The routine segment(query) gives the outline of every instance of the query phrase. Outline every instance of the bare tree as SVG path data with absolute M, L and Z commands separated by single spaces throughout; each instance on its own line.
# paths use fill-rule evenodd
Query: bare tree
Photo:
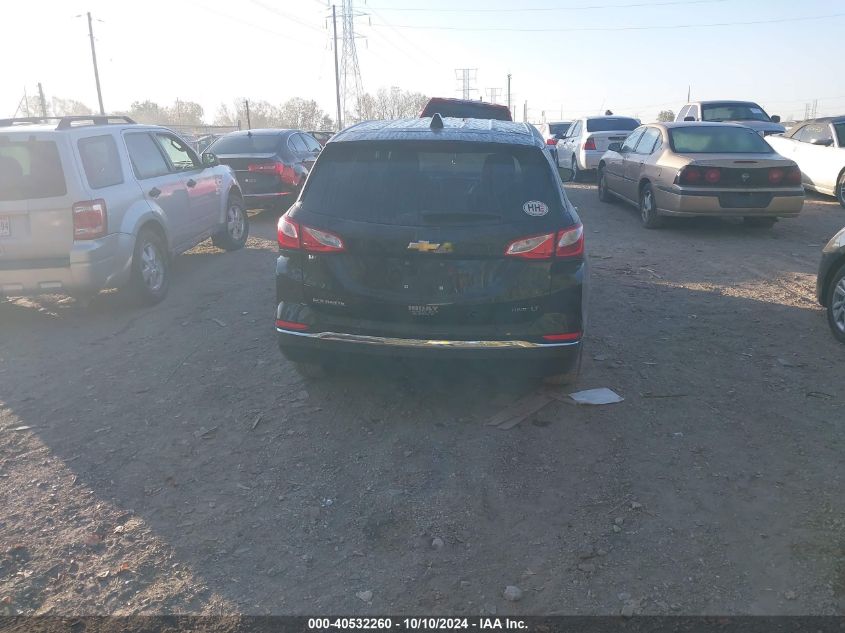
M 359 101 L 354 117 L 355 121 L 417 117 L 428 100 L 427 96 L 421 93 L 404 91 L 394 85 L 390 89 L 382 87 L 375 94 L 365 93 Z
M 85 115 L 93 114 L 93 110 L 84 103 L 71 99 L 64 99 L 57 97 L 52 97 L 49 108 L 54 116 Z

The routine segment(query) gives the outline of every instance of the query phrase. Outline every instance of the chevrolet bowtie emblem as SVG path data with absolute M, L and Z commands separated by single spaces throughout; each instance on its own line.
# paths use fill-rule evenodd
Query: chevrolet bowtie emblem
M 442 253 L 447 253 L 452 252 L 452 244 L 447 242 L 441 245 L 440 243 L 432 243 L 426 240 L 420 240 L 422 241 L 410 242 L 407 248 L 410 250 L 416 250 L 420 252 L 427 253 L 437 252 Z

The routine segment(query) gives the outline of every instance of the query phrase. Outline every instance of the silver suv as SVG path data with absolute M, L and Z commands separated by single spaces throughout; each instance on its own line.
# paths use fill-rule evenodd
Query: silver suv
M 173 132 L 161 127 L 135 124 L 129 117 L 89 116 L 48 119 L 0 119 L 0 295 L 16 296 L 55 292 L 86 297 L 104 288 L 129 287 L 144 303 L 157 303 L 165 297 L 170 283 L 170 264 L 172 257 L 211 237 L 215 245 L 230 251 L 245 245 L 249 227 L 241 192 L 231 168 L 219 164 L 214 154 L 203 154 L 202 159 Z

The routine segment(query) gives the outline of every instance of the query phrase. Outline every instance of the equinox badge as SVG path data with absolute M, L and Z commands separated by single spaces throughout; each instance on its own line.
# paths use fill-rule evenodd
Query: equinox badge
M 436 243 L 432 243 L 426 240 L 420 240 L 422 241 L 410 242 L 407 247 L 410 250 L 416 250 L 425 253 L 451 253 L 453 249 L 452 243 L 447 242 L 442 244 Z

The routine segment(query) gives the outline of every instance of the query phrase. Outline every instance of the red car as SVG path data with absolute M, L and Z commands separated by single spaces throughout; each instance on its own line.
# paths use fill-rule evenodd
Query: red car
M 512 121 L 511 112 L 507 106 L 479 101 L 450 98 L 444 98 L 432 97 L 420 113 L 420 118 L 430 117 L 437 113 L 444 117 L 490 119 L 505 121 Z

